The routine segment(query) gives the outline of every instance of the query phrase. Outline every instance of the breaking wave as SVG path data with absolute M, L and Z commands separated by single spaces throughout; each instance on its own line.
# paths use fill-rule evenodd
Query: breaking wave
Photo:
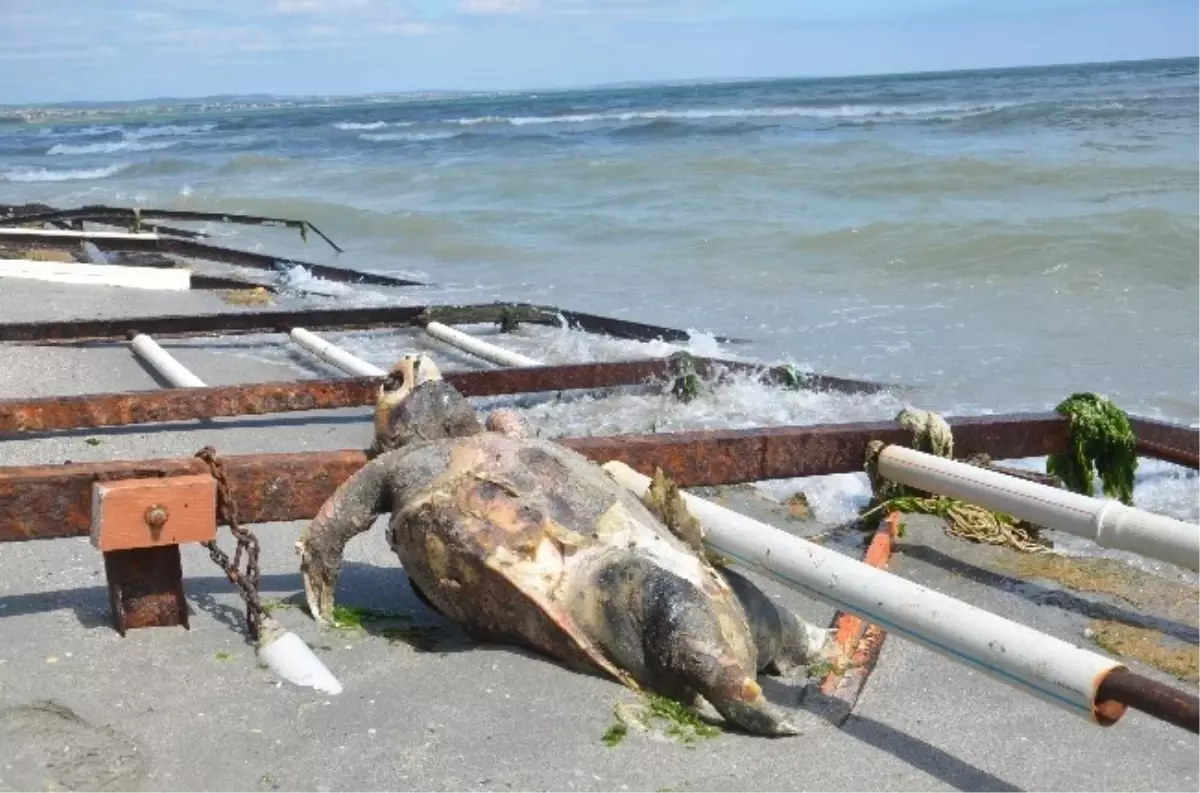
M 121 140 L 77 145 L 67 144 L 57 144 L 45 152 L 49 155 L 72 155 L 105 154 L 127 151 L 132 152 L 154 151 L 162 150 L 176 145 L 182 141 L 174 140 L 143 142 L 135 140 Z
M 503 116 L 495 115 L 459 118 L 448 122 L 464 126 L 487 124 L 504 124 L 515 126 L 550 124 L 578 124 L 666 120 L 687 121 L 702 121 L 706 120 L 804 117 L 821 119 L 887 117 L 942 118 L 957 118 L 976 113 L 990 112 L 1008 106 L 1007 102 L 982 104 L 881 105 L 877 104 L 843 105 L 834 107 L 802 106 L 672 109 L 647 109 L 616 112 L 581 113 L 540 116 Z
M 96 168 L 67 169 L 63 170 L 56 169 L 29 167 L 19 167 L 0 173 L 0 182 L 54 182 L 80 180 L 91 180 L 102 179 L 113 176 L 127 168 L 128 164 L 114 164 Z

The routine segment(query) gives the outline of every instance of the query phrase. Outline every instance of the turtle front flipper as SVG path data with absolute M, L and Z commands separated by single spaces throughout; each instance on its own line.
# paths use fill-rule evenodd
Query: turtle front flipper
M 333 620 L 334 595 L 346 544 L 355 536 L 369 529 L 378 517 L 391 510 L 391 496 L 389 488 L 390 464 L 400 452 L 390 452 L 375 458 L 344 482 L 327 500 L 295 545 L 296 551 L 301 557 L 301 571 L 309 613 L 319 622 L 330 624 Z

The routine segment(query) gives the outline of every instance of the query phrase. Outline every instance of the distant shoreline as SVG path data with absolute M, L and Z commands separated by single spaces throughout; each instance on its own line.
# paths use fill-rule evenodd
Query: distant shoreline
M 662 87 L 792 82 L 830 82 L 900 77 L 913 78 L 938 78 L 976 74 L 1018 73 L 1022 71 L 1105 67 L 1118 68 L 1133 64 L 1148 66 L 1174 63 L 1200 65 L 1199 56 L 1180 57 L 963 69 L 821 76 L 716 77 L 679 80 L 621 82 L 561 87 L 534 87 L 500 90 L 421 90 L 369 94 L 311 95 L 228 94 L 197 97 L 166 97 L 130 100 L 49 102 L 45 103 L 0 104 L 0 129 L 27 124 L 66 123 L 136 117 L 155 118 L 194 116 L 215 113 L 267 113 L 299 109 L 365 107 L 463 99 L 527 95 L 531 93 L 616 92 Z

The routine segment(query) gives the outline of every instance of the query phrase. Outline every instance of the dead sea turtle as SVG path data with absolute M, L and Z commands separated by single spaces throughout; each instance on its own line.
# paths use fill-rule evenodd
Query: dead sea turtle
M 421 598 L 477 639 L 523 645 L 579 670 L 608 674 L 634 688 L 646 688 L 696 706 L 709 702 L 726 720 L 750 732 L 771 735 L 795 734 L 796 730 L 764 696 L 756 679 L 759 670 L 787 670 L 821 653 L 829 634 L 776 606 L 746 578 L 716 568 L 671 531 L 658 516 L 594 462 L 560 444 L 527 436 L 512 411 L 495 411 L 481 427 L 465 398 L 443 381 L 434 362 L 425 355 L 410 355 L 398 362 L 381 388 L 376 416 L 376 455 L 329 498 L 297 544 L 309 610 L 319 621 L 330 621 L 345 543 L 390 511 L 387 539 Z

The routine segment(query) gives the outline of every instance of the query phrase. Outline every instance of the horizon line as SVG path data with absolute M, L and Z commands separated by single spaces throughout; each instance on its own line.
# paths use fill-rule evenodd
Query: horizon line
M 539 92 L 563 93 L 592 90 L 614 90 L 676 85 L 782 81 L 834 80 L 907 76 L 937 75 L 1093 66 L 1111 66 L 1188 60 L 1200 62 L 1200 54 L 1102 61 L 1078 61 L 1031 63 L 1013 66 L 993 66 L 850 73 L 822 75 L 800 75 L 714 76 L 690 78 L 633 80 L 553 86 L 531 86 L 501 89 L 445 89 L 429 88 L 357 93 L 309 94 L 280 94 L 265 92 L 223 93 L 98 100 L 66 100 L 26 103 L 0 103 L 0 109 L 10 110 L 89 106 L 97 107 L 151 103 L 194 102 L 222 98 L 235 100 L 257 98 L 298 101 L 320 99 L 336 101 L 378 97 L 398 97 L 425 94 L 435 94 L 444 96 L 482 94 L 523 94 Z

